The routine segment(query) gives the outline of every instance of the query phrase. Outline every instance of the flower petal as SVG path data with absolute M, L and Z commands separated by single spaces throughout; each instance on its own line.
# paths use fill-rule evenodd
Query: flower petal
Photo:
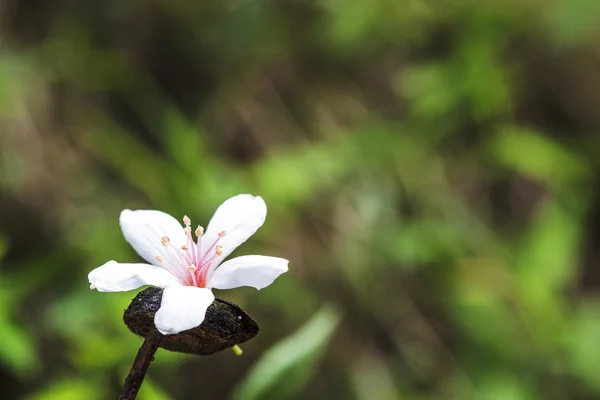
M 160 256 L 169 261 L 173 253 L 169 253 L 161 241 L 162 237 L 168 237 L 172 245 L 178 249 L 186 243 L 187 239 L 185 235 L 183 226 L 174 218 L 168 214 L 160 211 L 150 210 L 138 210 L 134 211 L 125 209 L 121 212 L 120 219 L 121 228 L 124 236 L 140 256 L 150 263 L 159 266 L 156 257 Z
M 156 328 L 164 335 L 173 334 L 197 327 L 203 322 L 207 308 L 211 305 L 214 300 L 214 296 L 210 289 L 194 287 L 195 286 L 172 286 L 164 289 L 160 309 L 156 312 L 154 320 Z
M 156 266 L 145 264 L 118 263 L 114 261 L 110 261 L 93 270 L 89 273 L 88 278 L 92 288 L 102 292 L 116 292 L 133 290 L 146 285 L 158 286 L 162 288 L 174 285 L 181 285 L 181 282 L 174 276 L 165 270 Z
M 236 248 L 256 232 L 263 224 L 265 220 L 267 212 L 267 208 L 263 199 L 259 196 L 254 196 L 247 194 L 241 194 L 228 199 L 218 207 L 209 223 L 207 227 L 206 232 L 202 238 L 202 253 L 204 254 L 217 239 L 219 240 L 218 244 L 222 246 L 221 253 L 212 264 L 215 267 Z M 219 239 L 220 232 L 225 232 L 225 236 Z
M 221 265 L 215 270 L 208 283 L 208 287 L 219 289 L 229 289 L 244 286 L 249 286 L 254 287 L 259 290 L 269 285 L 281 274 L 288 271 L 288 260 L 282 258 L 265 256 L 251 255 L 234 258 L 227 261 Z

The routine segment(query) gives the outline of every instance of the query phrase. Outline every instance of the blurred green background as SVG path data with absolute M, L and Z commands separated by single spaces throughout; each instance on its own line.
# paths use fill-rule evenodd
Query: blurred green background
M 260 293 L 248 287 L 216 294 L 245 308 L 263 329 L 238 358 L 230 351 L 207 357 L 192 357 L 159 350 L 140 395 L 141 400 L 188 399 L 533 400 L 600 399 L 600 2 L 592 0 L 212 0 L 128 0 L 78 1 L 4 0 L 0 10 L 0 399 L 115 399 L 141 341 L 124 327 L 121 314 L 135 293 L 108 294 L 88 291 L 87 272 L 109 260 L 140 261 L 121 235 L 117 217 L 123 208 L 158 209 L 205 225 L 220 202 L 240 192 L 261 195 L 270 207 L 266 225 L 234 254 L 263 254 L 290 258 L 290 271 Z

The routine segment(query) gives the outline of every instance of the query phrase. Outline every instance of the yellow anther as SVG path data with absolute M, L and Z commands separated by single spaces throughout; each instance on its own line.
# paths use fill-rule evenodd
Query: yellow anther
M 223 247 L 222 245 L 218 245 L 214 248 L 218 251 L 220 251 L 224 248 Z
M 195 231 L 196 236 L 199 237 L 203 235 L 204 231 L 203 227 L 199 226 L 198 226 Z
M 163 262 L 164 260 L 165 259 L 161 256 L 159 255 L 155 257 L 156 260 L 160 262 Z
M 166 247 L 169 244 L 170 240 L 167 236 L 163 236 L 161 239 L 161 243 Z
M 241 356 L 243 354 L 243 350 L 237 345 L 236 345 L 232 347 L 232 349 L 236 356 Z
M 226 233 L 225 231 L 222 231 L 217 235 L 222 238 L 223 237 L 227 234 Z
M 221 256 L 223 254 L 222 251 L 223 250 L 218 249 L 217 251 L 216 249 L 216 254 L 217 256 Z
M 190 248 L 186 245 L 182 245 L 181 248 L 182 250 L 186 251 Z
M 188 265 L 187 268 L 188 270 L 193 271 L 197 270 L 197 267 L 193 265 Z
M 188 218 L 186 214 L 183 218 L 183 221 L 186 227 L 191 225 L 191 221 L 189 217 Z

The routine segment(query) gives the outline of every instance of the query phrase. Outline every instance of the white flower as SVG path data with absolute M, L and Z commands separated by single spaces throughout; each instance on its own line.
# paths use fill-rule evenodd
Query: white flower
M 265 221 L 267 211 L 265 201 L 260 197 L 243 194 L 228 199 L 218 208 L 207 226 L 206 233 L 199 225 L 192 233 L 191 222 L 187 216 L 183 217 L 184 227 L 175 219 L 166 213 L 152 210 L 122 211 L 120 218 L 120 225 L 126 239 L 132 246 L 149 264 L 108 262 L 90 272 L 88 278 L 92 289 L 107 292 L 129 291 L 147 285 L 164 288 L 161 306 L 155 315 L 155 325 L 162 334 L 175 334 L 202 324 L 207 309 L 215 298 L 211 289 L 229 289 L 244 286 L 251 286 L 260 289 L 269 285 L 280 275 L 288 270 L 288 260 L 282 258 L 254 255 L 238 257 L 222 262 L 230 253 L 258 230 Z

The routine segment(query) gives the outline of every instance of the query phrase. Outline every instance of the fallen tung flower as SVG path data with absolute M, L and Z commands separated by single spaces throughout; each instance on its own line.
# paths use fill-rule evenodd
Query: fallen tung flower
M 244 286 L 249 286 L 261 289 L 269 285 L 280 275 L 288 270 L 288 260 L 282 258 L 256 255 L 241 256 L 222 262 L 230 253 L 258 230 L 265 221 L 267 210 L 265 202 L 261 197 L 244 194 L 227 199 L 216 211 L 204 232 L 199 225 L 192 234 L 191 221 L 186 215 L 183 219 L 184 227 L 174 218 L 163 212 L 151 210 L 124 210 L 120 216 L 120 224 L 125 238 L 132 246 L 149 264 L 108 262 L 88 273 L 90 288 L 105 292 L 129 291 L 147 285 L 164 288 L 160 309 L 155 314 L 154 323 L 159 332 L 165 335 L 174 334 L 197 327 L 203 322 L 207 308 L 212 304 L 214 297 L 211 289 L 229 289 Z

